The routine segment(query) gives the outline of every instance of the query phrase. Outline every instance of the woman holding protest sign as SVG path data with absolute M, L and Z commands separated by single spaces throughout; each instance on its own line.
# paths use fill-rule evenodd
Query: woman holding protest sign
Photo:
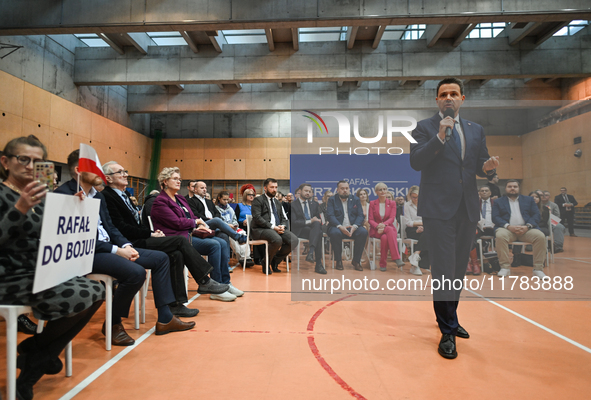
M 84 278 L 75 278 L 38 293 L 32 293 L 44 208 L 44 198 L 47 193 L 47 186 L 34 180 L 34 162 L 46 160 L 48 150 L 34 135 L 12 139 L 6 146 L 0 161 L 0 177 L 5 180 L 0 185 L 0 304 L 9 305 L 26 305 L 32 307 L 35 317 L 48 321 L 44 331 L 26 339 L 19 344 L 18 349 L 17 367 L 22 370 L 17 380 L 17 395 L 19 399 L 33 399 L 33 385 L 45 374 L 58 374 L 64 366 L 58 356 L 66 346 L 83 328 L 101 305 L 105 297 L 104 288 L 97 282 Z

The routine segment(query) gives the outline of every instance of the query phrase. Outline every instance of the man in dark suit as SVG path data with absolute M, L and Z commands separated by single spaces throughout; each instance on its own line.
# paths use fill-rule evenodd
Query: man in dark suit
M 238 233 L 228 224 L 220 218 L 220 214 L 211 200 L 206 198 L 207 191 L 207 187 L 205 183 L 201 181 L 195 183 L 194 196 L 186 196 L 186 198 L 194 215 L 206 223 L 210 229 L 217 230 L 217 235 L 223 238 L 228 244 L 228 249 L 231 247 L 228 239 L 225 235 L 235 240 L 240 244 L 246 243 L 246 236 Z
M 443 276 L 451 280 L 463 280 L 467 267 L 471 248 L 480 216 L 476 176 L 486 177 L 493 174 L 498 163 L 498 157 L 489 157 L 483 129 L 479 124 L 459 118 L 459 110 L 465 99 L 462 80 L 454 78 L 446 78 L 438 83 L 436 101 L 440 111 L 432 117 L 418 122 L 417 127 L 413 132 L 413 136 L 417 143 L 410 144 L 410 162 L 413 169 L 421 172 L 420 197 L 418 203 L 418 214 L 422 217 L 425 231 L 429 236 L 429 250 L 432 275 L 432 279 L 441 282 Z M 468 339 L 469 335 L 458 323 L 457 310 L 461 290 L 434 290 L 434 307 L 437 321 L 442 335 L 438 349 L 439 354 L 448 359 L 457 358 L 456 336 Z M 446 141 L 446 131 L 449 127 L 451 135 Z M 446 112 L 454 116 L 446 116 Z
M 314 255 L 316 265 L 315 272 L 321 274 L 327 273 L 322 263 L 322 243 L 323 237 L 322 226 L 318 203 L 312 200 L 313 195 L 313 191 L 310 184 L 305 183 L 299 186 L 301 193 L 300 198 L 291 203 L 292 207 L 292 217 L 291 222 L 292 232 L 299 238 L 309 239 L 309 251 L 305 261 L 314 262 Z
M 159 230 L 153 232 L 146 226 L 141 223 L 138 214 L 131 204 L 126 191 L 128 184 L 128 174 L 124 167 L 114 161 L 103 164 L 103 171 L 107 179 L 107 185 L 101 193 L 105 198 L 111 219 L 116 228 L 137 247 L 161 251 L 168 255 L 171 267 L 170 271 L 172 287 L 177 303 L 169 306 L 174 315 L 181 317 L 195 317 L 200 310 L 187 308 L 182 304 L 188 301 L 183 270 L 185 265 L 199 286 L 198 293 L 203 294 L 221 294 L 228 290 L 228 285 L 221 284 L 207 277 L 213 267 L 207 263 L 187 239 L 180 236 L 171 236 L 167 237 Z
M 542 278 L 546 277 L 543 271 L 544 263 L 546 256 L 546 239 L 544 234 L 538 227 L 541 217 L 539 208 L 532 197 L 519 194 L 519 182 L 515 180 L 508 180 L 505 187 L 506 195 L 496 200 L 493 205 L 492 217 L 495 224 L 496 249 L 501 269 L 498 273 L 498 277 L 505 277 L 510 275 L 509 251 L 508 247 L 510 242 L 519 241 L 532 243 L 533 251 L 533 275 Z
M 354 239 L 354 251 L 352 263 L 355 270 L 362 271 L 363 269 L 360 263 L 364 248 L 367 240 L 368 232 L 363 226 L 364 220 L 364 216 L 361 204 L 359 198 L 350 194 L 349 185 L 347 181 L 342 180 L 337 183 L 337 193 L 328 199 L 327 206 L 327 213 L 326 217 L 329 223 L 328 235 L 330 238 L 337 270 L 343 270 L 342 257 L 342 239 Z
M 556 196 L 554 201 L 558 206 L 560 210 L 560 218 L 564 221 L 563 225 L 567 225 L 565 224 L 568 223 L 568 227 L 569 233 L 571 237 L 575 237 L 574 228 L 574 207 L 578 205 L 578 203 L 574 197 L 574 196 L 567 194 L 567 189 L 564 187 L 560 188 L 561 194 Z
M 254 240 L 266 240 L 269 242 L 268 257 L 273 271 L 268 271 L 269 275 L 273 272 L 281 272 L 278 267 L 279 263 L 294 249 L 297 247 L 298 241 L 297 237 L 291 231 L 287 230 L 287 221 L 284 215 L 281 211 L 281 206 L 275 197 L 278 185 L 276 179 L 268 178 L 264 182 L 264 193 L 253 200 L 251 207 L 252 218 L 251 235 Z M 263 273 L 267 273 L 265 260 L 263 262 Z
M 196 324 L 192 322 L 184 322 L 173 315 L 168 305 L 176 302 L 171 287 L 168 256 L 163 252 L 141 249 L 135 249 L 129 240 L 123 236 L 112 223 L 104 196 L 93 187 L 103 181 L 97 174 L 78 171 L 79 150 L 75 150 L 68 157 L 68 165 L 71 176 L 80 178 L 80 187 L 74 178 L 57 189 L 56 193 L 68 194 L 73 195 L 82 191 L 84 196 L 100 199 L 99 220 L 97 230 L 97 238 L 92 272 L 112 276 L 118 281 L 118 286 L 114 293 L 112 307 L 112 345 L 125 346 L 133 345 L 134 341 L 126 332 L 122 324 L 122 318 L 127 318 L 132 300 L 145 281 L 145 269 L 150 269 L 152 273 L 152 286 L 154 293 L 154 299 L 158 313 L 158 321 L 156 325 L 156 335 L 191 329 Z

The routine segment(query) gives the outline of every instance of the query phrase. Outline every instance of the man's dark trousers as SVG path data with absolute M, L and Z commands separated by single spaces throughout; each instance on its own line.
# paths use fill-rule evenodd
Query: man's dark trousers
M 440 290 L 434 292 L 434 308 L 439 328 L 443 334 L 456 334 L 459 324 L 457 316 L 457 307 L 461 290 L 453 290 L 454 279 L 463 282 L 467 267 L 470 253 L 475 236 L 477 222 L 470 222 L 463 197 L 455 216 L 448 220 L 443 220 L 423 217 L 424 233 L 429 235 L 429 251 L 431 266 L 431 272 L 433 283 L 438 280 L 442 285 L 445 278 L 445 289 L 449 289 L 448 282 L 452 284 L 452 290 Z M 456 288 L 460 286 L 457 282 Z

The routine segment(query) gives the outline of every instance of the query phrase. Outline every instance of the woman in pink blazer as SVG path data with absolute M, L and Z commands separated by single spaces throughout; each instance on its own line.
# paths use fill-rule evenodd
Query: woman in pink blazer
M 390 250 L 391 257 L 396 263 L 398 267 L 402 267 L 404 264 L 400 258 L 397 239 L 397 231 L 393 224 L 396 217 L 396 202 L 386 198 L 388 191 L 387 187 L 384 183 L 380 182 L 375 187 L 376 194 L 378 195 L 378 199 L 371 201 L 368 213 L 368 220 L 370 227 L 369 233 L 370 237 L 381 239 L 380 271 L 386 271 L 388 250 Z

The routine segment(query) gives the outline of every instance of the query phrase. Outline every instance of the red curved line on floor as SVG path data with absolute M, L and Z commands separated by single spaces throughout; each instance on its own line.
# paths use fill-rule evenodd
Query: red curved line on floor
M 315 340 L 313 336 L 308 336 L 308 344 L 314 356 L 323 368 L 335 381 L 338 384 L 354 398 L 366 400 L 366 398 L 357 392 L 342 379 L 332 368 L 321 355 L 315 343 Z M 325 306 L 321 308 L 313 315 L 308 324 L 307 331 L 313 332 L 316 321 L 323 312 L 329 307 L 341 301 L 357 295 L 355 293 L 329 303 Z

